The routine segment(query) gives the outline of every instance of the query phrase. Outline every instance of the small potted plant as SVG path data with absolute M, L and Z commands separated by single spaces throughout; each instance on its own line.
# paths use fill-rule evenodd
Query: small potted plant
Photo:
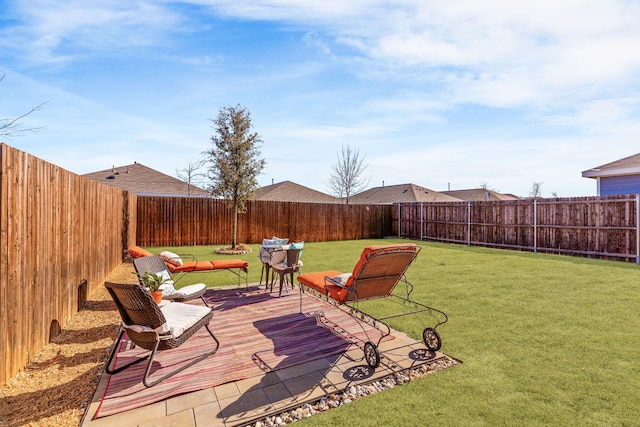
M 142 281 L 145 286 L 149 291 L 157 304 L 161 303 L 163 292 L 160 288 L 163 284 L 171 280 L 157 273 L 147 272 L 140 276 Z

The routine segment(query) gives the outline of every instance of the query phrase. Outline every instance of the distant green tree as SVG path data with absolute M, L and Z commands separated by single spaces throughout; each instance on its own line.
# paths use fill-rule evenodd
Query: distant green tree
M 210 190 L 213 195 L 225 199 L 233 210 L 232 238 L 231 249 L 237 248 L 237 231 L 238 213 L 244 209 L 246 203 L 252 196 L 258 185 L 257 177 L 262 171 L 266 163 L 261 157 L 259 146 L 263 142 L 257 132 L 251 132 L 252 125 L 250 111 L 239 105 L 220 108 L 217 119 L 210 119 L 214 132 L 211 138 L 213 148 L 204 152 L 210 164 L 208 170 L 212 185 Z

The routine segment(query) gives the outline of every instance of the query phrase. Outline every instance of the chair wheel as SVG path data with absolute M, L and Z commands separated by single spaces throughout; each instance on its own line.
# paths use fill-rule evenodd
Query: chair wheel
M 364 356 L 366 360 L 368 365 L 373 369 L 377 368 L 380 363 L 380 357 L 379 352 L 375 344 L 369 341 L 365 343 L 364 348 Z
M 441 343 L 441 338 L 438 332 L 434 328 L 428 327 L 423 330 L 423 341 L 429 351 L 438 351 L 441 347 L 442 341 Z

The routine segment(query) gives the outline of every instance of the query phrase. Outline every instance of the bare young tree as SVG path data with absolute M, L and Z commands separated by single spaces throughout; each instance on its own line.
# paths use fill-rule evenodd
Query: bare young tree
M 336 197 L 345 198 L 347 205 L 351 196 L 363 190 L 368 184 L 368 180 L 363 180 L 362 175 L 367 166 L 363 164 L 365 157 L 361 157 L 358 148 L 355 149 L 348 145 L 345 148 L 344 144 L 337 156 L 338 160 L 331 168 L 329 187 L 331 191 Z
M 203 158 L 195 162 L 189 161 L 187 166 L 183 169 L 177 169 L 176 174 L 179 179 L 183 181 L 187 184 L 187 192 L 189 198 L 191 196 L 194 185 L 194 181 L 206 178 L 206 172 L 199 172 L 206 165 L 207 159 Z
M 538 198 L 542 196 L 542 192 L 541 189 L 543 182 L 534 182 L 532 185 L 531 190 L 530 188 L 529 196 L 533 198 Z
M 482 179 L 479 183 L 479 188 L 485 190 L 491 191 L 495 191 L 497 192 L 498 190 L 490 186 L 489 183 L 483 180 Z
M 44 102 L 32 108 L 25 113 L 17 117 L 11 118 L 0 118 L 0 137 L 4 137 L 11 140 L 13 137 L 20 136 L 27 132 L 37 132 L 44 129 L 44 127 L 23 127 L 22 119 L 36 111 L 40 111 L 47 102 Z M 2 82 L 6 76 L 5 72 L 0 74 L 0 82 Z
M 250 112 L 245 108 L 237 105 L 220 108 L 217 119 L 210 119 L 213 123 L 212 127 L 214 134 L 210 137 L 214 147 L 204 152 L 210 164 L 209 169 L 209 177 L 212 181 L 211 191 L 213 195 L 224 198 L 233 210 L 232 238 L 231 249 L 237 248 L 237 230 L 238 212 L 244 209 L 246 201 L 250 199 L 258 185 L 257 177 L 262 171 L 266 163 L 261 157 L 259 146 L 262 142 L 258 132 L 251 132 L 252 125 Z

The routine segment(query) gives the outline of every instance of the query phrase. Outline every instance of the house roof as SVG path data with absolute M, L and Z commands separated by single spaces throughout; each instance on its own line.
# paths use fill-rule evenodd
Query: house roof
M 132 192 L 138 195 L 169 196 L 175 196 L 184 197 L 189 195 L 193 197 L 203 197 L 211 195 L 206 191 L 193 185 L 189 186 L 186 182 L 165 174 L 136 162 L 132 163 L 134 164 L 117 167 L 82 175 L 85 177 L 98 182 Z
M 469 189 L 459 190 L 445 191 L 441 193 L 443 193 L 457 198 L 466 201 L 490 201 L 511 200 L 515 200 L 519 199 L 515 196 L 506 194 L 502 194 L 494 191 L 480 188 L 475 189 Z
M 638 153 L 627 157 L 586 170 L 582 172 L 582 177 L 592 178 L 627 175 L 635 175 L 640 174 L 640 153 Z
M 277 201 L 305 202 L 314 203 L 344 203 L 341 199 L 332 196 L 289 181 L 282 182 L 258 188 L 254 193 L 254 200 Z
M 383 204 L 407 202 L 459 202 L 461 199 L 436 191 L 409 183 L 410 184 L 404 184 L 371 188 L 355 195 L 349 198 L 349 202 L 355 204 Z

